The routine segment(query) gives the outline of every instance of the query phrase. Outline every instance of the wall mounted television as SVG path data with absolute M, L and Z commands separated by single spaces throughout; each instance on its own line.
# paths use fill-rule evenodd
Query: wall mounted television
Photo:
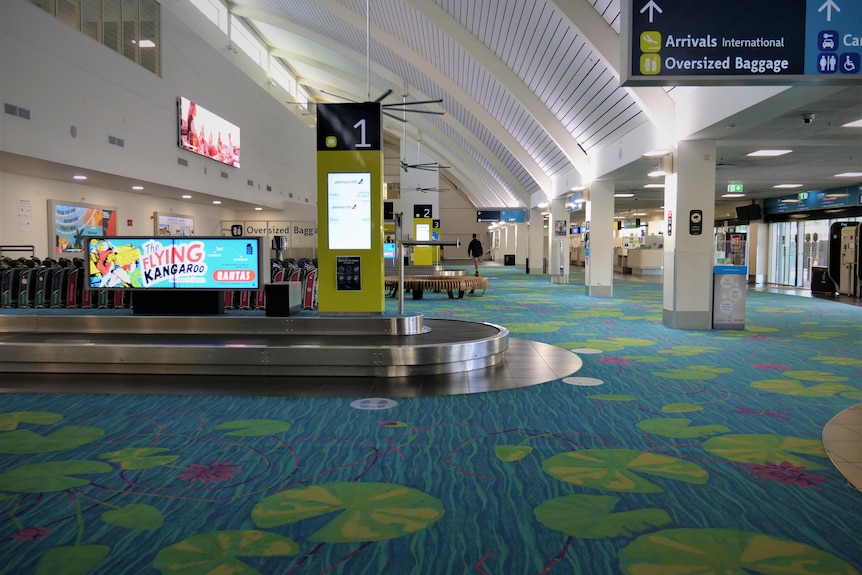
M 266 268 L 263 263 L 260 237 L 96 237 L 86 237 L 87 263 L 87 277 L 86 286 L 90 289 L 168 290 L 175 289 L 212 290 L 257 289 L 261 288 L 261 270 Z
M 240 128 L 187 98 L 181 97 L 177 101 L 178 119 L 178 147 L 228 165 L 239 168 L 241 147 L 240 134 Z

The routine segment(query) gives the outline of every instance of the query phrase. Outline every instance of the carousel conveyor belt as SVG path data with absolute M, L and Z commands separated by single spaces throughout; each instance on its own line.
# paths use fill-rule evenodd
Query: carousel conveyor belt
M 487 323 L 442 319 L 425 319 L 421 315 L 395 318 L 371 316 L 272 318 L 260 316 L 218 316 L 52 315 L 34 314 L 0 316 L 0 373 L 127 373 L 221 375 L 267 375 L 377 377 L 399 377 L 428 374 L 441 374 L 481 369 L 500 363 L 508 345 L 509 334 L 507 328 Z

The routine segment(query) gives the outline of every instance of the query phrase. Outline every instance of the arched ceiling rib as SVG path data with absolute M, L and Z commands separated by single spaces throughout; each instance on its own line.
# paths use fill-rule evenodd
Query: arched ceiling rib
M 341 79 L 346 88 L 337 93 L 361 101 L 391 88 L 395 93 L 385 102 L 395 102 L 405 82 L 413 99 L 443 98 L 444 116 L 410 115 L 409 120 L 424 134 L 423 149 L 443 165 L 451 165 L 457 177 L 469 178 L 464 187 L 487 186 L 486 191 L 464 190 L 477 207 L 488 207 L 490 201 L 507 205 L 528 205 L 530 196 L 541 190 L 551 194 L 553 178 L 576 169 L 588 176 L 590 151 L 601 148 L 646 119 L 636 100 L 617 84 L 614 71 L 605 66 L 587 38 L 556 4 L 547 0 L 373 0 L 237 0 L 231 4 L 231 12 L 245 19 L 314 93 Z M 580 11 L 589 14 L 591 27 L 600 22 L 606 36 L 616 36 L 612 23 L 619 20 L 618 1 L 598 2 L 595 7 L 580 0 L 574 0 Z M 356 93 L 366 82 L 366 5 L 370 5 L 370 87 Z

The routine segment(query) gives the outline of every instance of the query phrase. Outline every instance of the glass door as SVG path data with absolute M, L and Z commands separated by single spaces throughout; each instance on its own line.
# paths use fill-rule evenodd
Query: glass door
M 796 286 L 797 270 L 799 264 L 797 260 L 799 251 L 797 247 L 798 235 L 798 222 L 779 222 L 770 224 L 770 246 L 772 246 L 770 257 L 771 263 L 768 281 L 774 284 Z

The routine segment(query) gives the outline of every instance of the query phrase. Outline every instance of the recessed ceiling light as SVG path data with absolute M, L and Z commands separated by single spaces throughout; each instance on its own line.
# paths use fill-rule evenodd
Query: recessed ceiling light
M 862 128 L 862 118 L 859 119 L 845 124 L 841 127 Z
M 223 203 L 219 200 L 215 200 L 211 202 L 215 205 L 219 205 Z
M 144 188 L 143 186 L 137 185 L 136 186 L 132 186 L 132 189 L 135 190 L 143 190 Z
M 773 188 L 778 189 L 786 189 L 799 188 L 803 186 L 803 184 L 780 184 L 773 186 Z
M 254 210 L 257 211 L 261 211 L 264 209 L 261 207 L 255 207 Z
M 614 197 L 625 198 L 629 198 L 634 196 L 634 194 L 632 193 L 618 193 L 614 194 Z
M 862 172 L 843 172 L 845 173 L 840 173 L 835 175 L 834 177 L 845 177 L 849 178 L 862 177 Z
M 665 184 L 662 184 L 654 183 L 652 184 L 647 184 L 643 187 L 646 188 L 665 188 Z
M 645 212 L 635 212 L 630 215 L 634 216 L 645 216 L 648 214 Z
M 151 40 L 145 39 L 146 40 L 142 40 L 139 44 L 139 47 L 144 48 L 153 48 L 157 45 Z
M 542 202 L 536 205 L 537 208 L 542 209 L 546 208 L 549 206 L 549 202 Z
M 74 174 L 73 179 L 78 180 L 87 180 L 87 176 L 83 175 L 75 175 Z
M 763 149 L 747 154 L 747 156 L 754 157 L 772 157 L 784 155 L 792 152 L 794 150 L 790 150 L 784 149 L 785 150 L 777 149 L 773 150 L 767 149 Z
M 181 195 L 182 199 L 190 199 L 193 197 L 190 195 Z
M 724 194 L 720 197 L 727 198 L 736 198 L 743 197 L 746 195 L 742 193 L 726 193 L 728 194 Z
M 668 174 L 667 170 L 661 169 L 657 169 L 648 173 L 649 178 L 650 177 L 660 177 L 667 176 Z

